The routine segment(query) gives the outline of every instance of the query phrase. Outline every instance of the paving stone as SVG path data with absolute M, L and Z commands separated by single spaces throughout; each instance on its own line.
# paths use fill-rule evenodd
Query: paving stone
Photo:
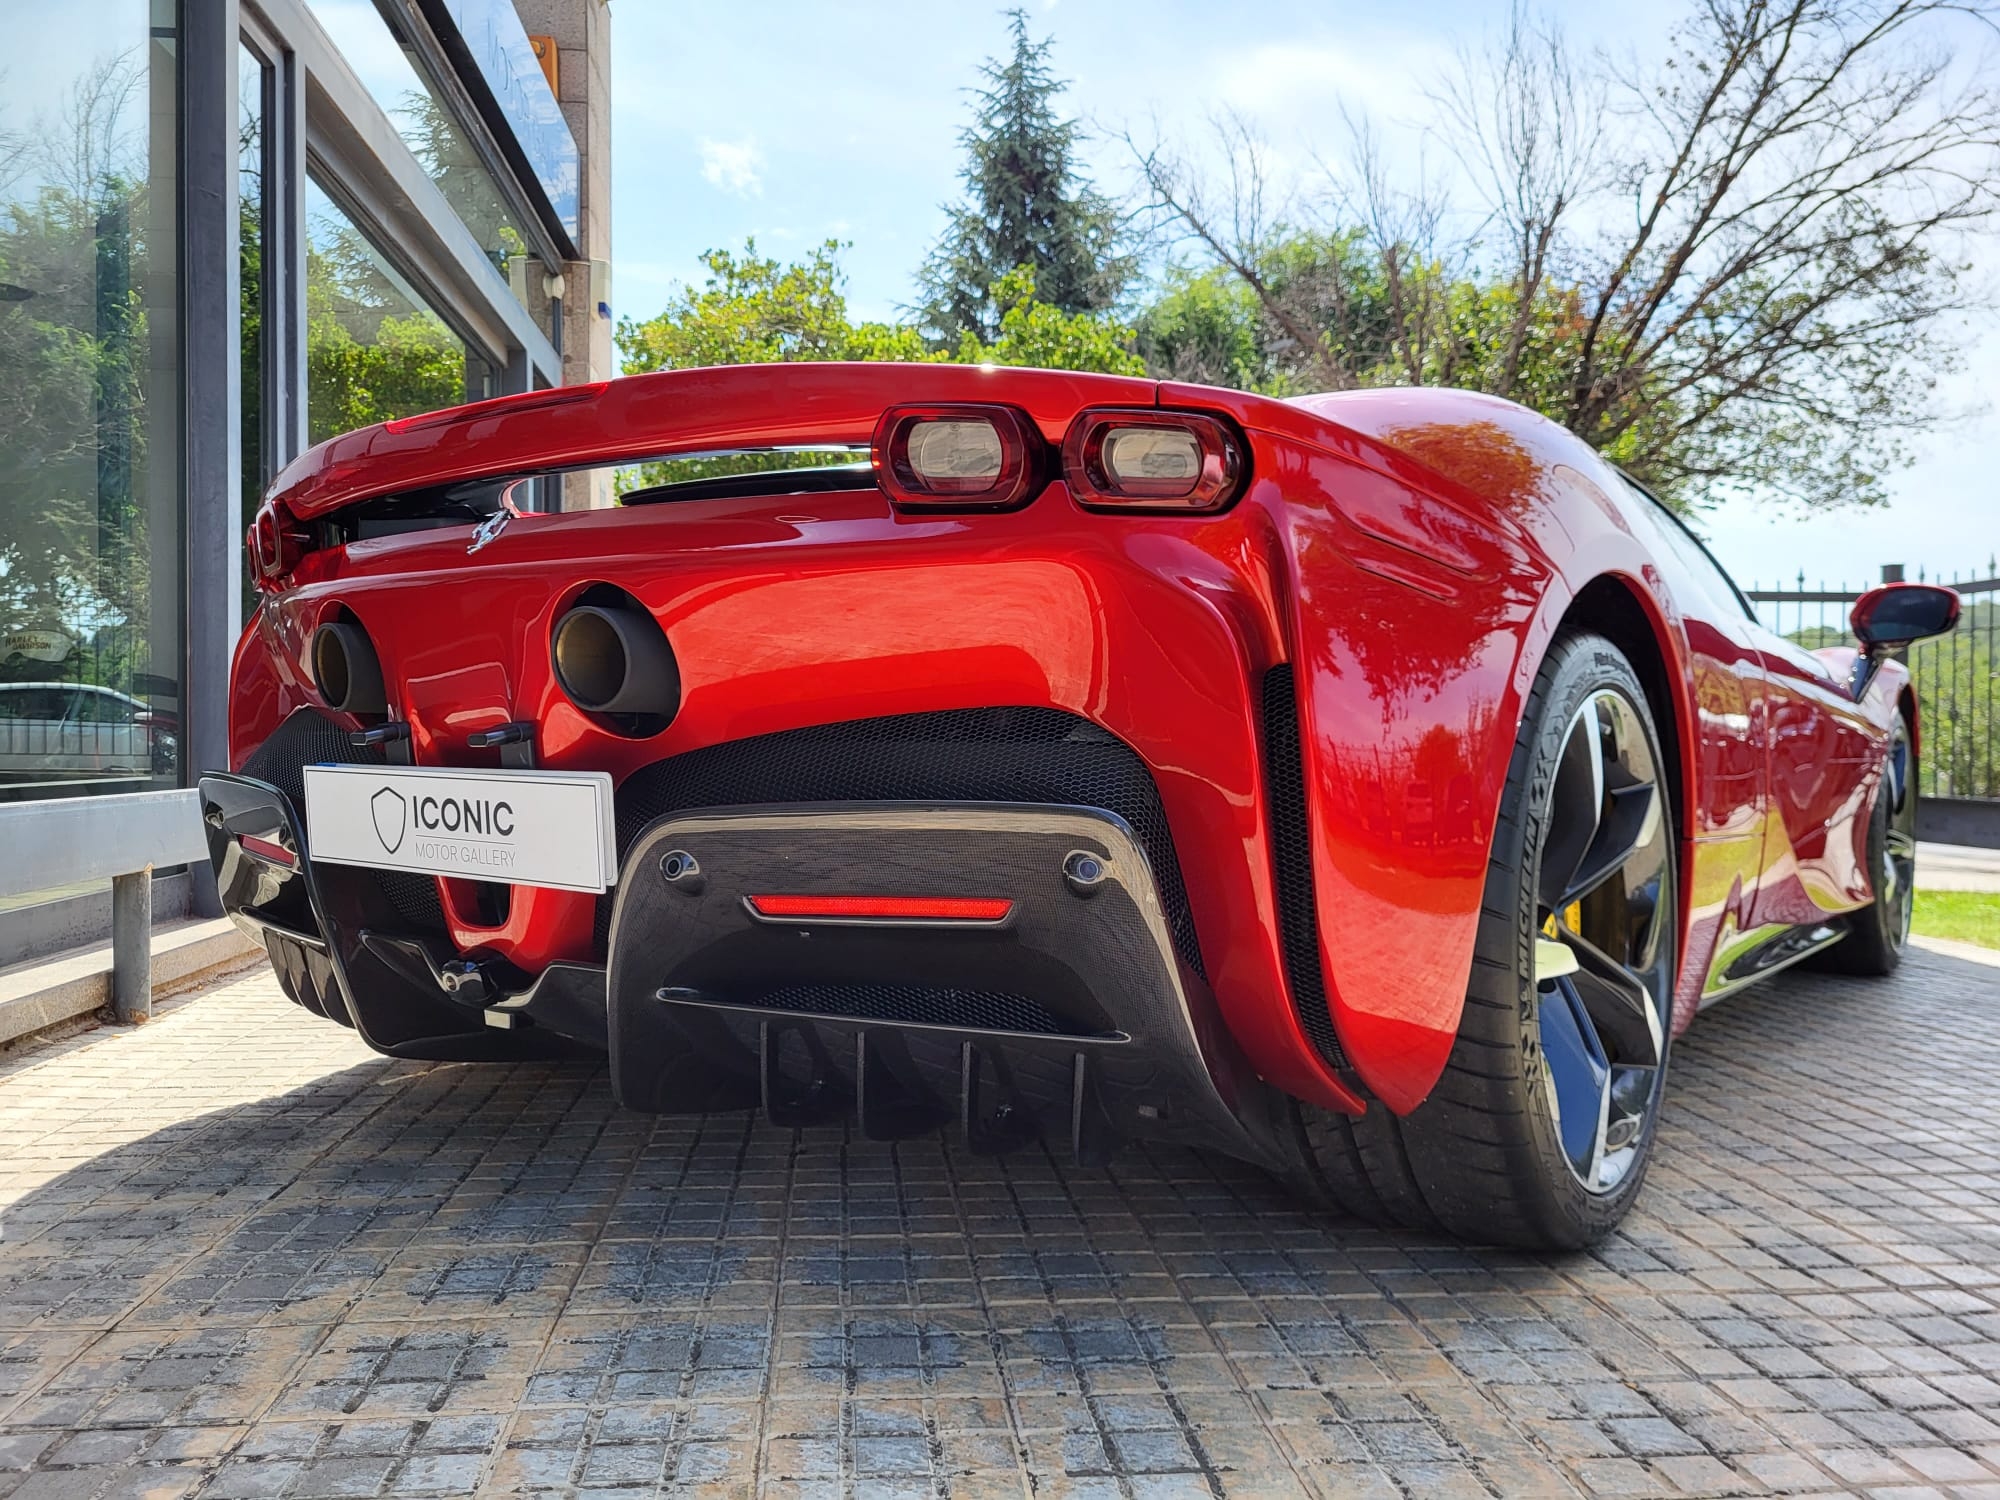
M 1541 1257 L 1387 1233 L 1301 1210 L 1253 1168 L 1165 1148 L 1135 1148 L 1089 1171 L 1048 1150 L 976 1159 L 949 1136 L 875 1144 L 842 1127 L 780 1132 L 743 1116 L 657 1118 L 618 1111 L 599 1068 L 579 1064 L 461 1067 L 383 1060 L 286 1004 L 262 975 L 171 1004 L 143 1031 L 87 1033 L 0 1061 L 0 1496 L 705 1495 L 1382 1495 L 2000 1495 L 2000 1183 L 1977 1147 L 2000 1121 L 2000 1045 L 1982 1021 L 2000 999 L 2000 969 L 1918 951 L 1886 985 L 1794 974 L 1709 1012 L 1678 1048 L 1658 1159 L 1628 1224 L 1590 1253 Z M 1866 1055 L 1873 1083 L 1856 1095 L 1851 1059 Z

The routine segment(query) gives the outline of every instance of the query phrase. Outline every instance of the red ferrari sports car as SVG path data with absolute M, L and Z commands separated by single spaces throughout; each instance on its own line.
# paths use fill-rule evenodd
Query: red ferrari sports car
M 505 398 L 349 433 L 309 451 L 278 476 L 249 536 L 262 599 L 233 662 L 230 769 L 200 787 L 226 909 L 265 943 L 287 994 L 394 1057 L 473 1060 L 604 1054 L 618 1099 L 654 1112 L 760 1107 L 781 1125 L 852 1116 L 871 1139 L 959 1126 L 975 1152 L 1066 1134 L 1084 1162 L 1144 1137 L 1234 1152 L 1374 1221 L 1485 1240 L 1574 1247 L 1607 1232 L 1635 1199 L 1652 1146 L 1672 1039 L 1707 1002 L 1801 958 L 1877 975 L 1893 969 L 1909 925 L 1919 713 L 1895 647 L 1951 627 L 1957 597 L 1922 585 L 1884 586 L 1856 606 L 1854 647 L 1809 652 L 1768 631 L 1682 522 L 1562 429 L 1506 401 L 1450 390 L 1364 390 L 1286 400 L 1123 377 L 940 366 L 798 365 L 673 372 Z M 524 500 L 571 472 L 693 456 L 726 460 L 624 494 L 619 508 L 544 514 Z

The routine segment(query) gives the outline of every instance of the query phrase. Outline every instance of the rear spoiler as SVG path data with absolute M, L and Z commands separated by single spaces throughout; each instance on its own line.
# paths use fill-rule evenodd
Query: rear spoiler
M 866 446 L 883 411 L 901 402 L 977 402 L 1006 404 L 1024 412 L 1052 443 L 1059 443 L 1069 420 L 1087 406 L 1158 406 L 1160 383 L 1131 377 L 964 365 L 865 363 L 807 363 L 723 367 L 664 372 L 514 395 L 359 429 L 315 446 L 286 466 L 271 485 L 263 506 L 278 528 L 313 520 L 367 500 L 469 480 L 513 477 L 726 449 L 795 446 Z

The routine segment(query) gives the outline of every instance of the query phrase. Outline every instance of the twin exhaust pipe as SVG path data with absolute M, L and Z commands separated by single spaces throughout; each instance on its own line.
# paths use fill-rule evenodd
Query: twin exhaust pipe
M 576 604 L 559 619 L 551 639 L 552 664 L 559 686 L 577 707 L 595 715 L 638 715 L 647 719 L 670 719 L 679 707 L 681 688 L 677 662 L 659 623 L 634 602 Z
M 386 686 L 379 658 L 367 633 L 359 624 L 348 621 L 333 621 L 321 625 L 312 636 L 310 655 L 312 672 L 322 700 L 334 711 L 358 715 L 378 715 L 387 713 Z
M 558 619 L 551 637 L 551 663 L 559 687 L 579 710 L 613 721 L 605 726 L 629 737 L 656 734 L 678 711 L 682 685 L 675 656 L 659 623 L 631 596 L 608 585 L 596 585 Z M 380 659 L 366 630 L 350 618 L 327 621 L 313 633 L 309 655 L 314 683 L 328 709 L 363 716 L 388 713 L 386 685 Z

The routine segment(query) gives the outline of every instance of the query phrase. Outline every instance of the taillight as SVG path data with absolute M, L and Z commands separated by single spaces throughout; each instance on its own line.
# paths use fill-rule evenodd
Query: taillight
M 266 502 L 258 511 L 246 536 L 252 571 L 258 586 L 267 589 L 275 588 L 279 579 L 294 568 L 305 552 L 308 539 L 304 534 L 289 530 L 274 506 Z
M 296 859 L 292 852 L 277 842 L 246 834 L 239 836 L 239 842 L 245 851 L 273 863 L 289 868 L 296 868 Z
M 1030 500 L 1043 468 L 1041 437 L 1025 416 L 1009 407 L 986 405 L 895 406 L 884 413 L 875 430 L 871 454 L 878 481 L 898 508 L 1002 510 Z
M 1207 513 L 1223 510 L 1239 494 L 1247 467 L 1242 441 L 1221 421 L 1201 414 L 1143 410 L 1087 410 L 1073 421 L 1065 439 L 1063 457 L 1066 480 L 1079 503 L 1091 508 Z

